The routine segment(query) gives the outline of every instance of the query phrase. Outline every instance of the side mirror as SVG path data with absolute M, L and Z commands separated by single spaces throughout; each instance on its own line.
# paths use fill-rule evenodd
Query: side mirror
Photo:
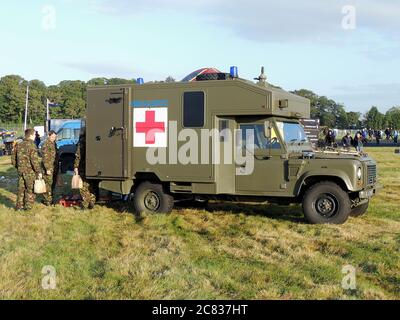
M 270 139 L 271 137 L 271 125 L 270 121 L 265 121 L 264 124 L 264 134 L 265 138 Z

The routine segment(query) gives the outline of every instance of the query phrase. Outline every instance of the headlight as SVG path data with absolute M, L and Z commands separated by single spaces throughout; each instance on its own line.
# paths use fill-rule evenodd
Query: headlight
M 362 176 L 362 168 L 359 167 L 357 171 L 357 176 L 358 180 L 361 180 Z

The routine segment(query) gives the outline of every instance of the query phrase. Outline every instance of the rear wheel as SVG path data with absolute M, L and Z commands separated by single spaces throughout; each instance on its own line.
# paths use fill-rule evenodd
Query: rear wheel
M 363 215 L 367 212 L 369 205 L 369 200 L 368 202 L 358 206 L 351 211 L 350 215 L 353 217 L 358 217 Z
M 306 218 L 310 223 L 317 224 L 342 224 L 347 220 L 351 211 L 351 203 L 347 193 L 335 183 L 329 181 L 325 181 L 316 184 L 309 189 L 305 194 L 303 200 L 303 211 Z
M 133 199 L 134 207 L 136 212 L 140 214 L 147 213 L 147 214 L 164 213 L 169 213 L 172 211 L 174 202 L 172 196 L 165 192 L 163 186 L 160 184 L 148 182 L 142 182 L 135 191 Z

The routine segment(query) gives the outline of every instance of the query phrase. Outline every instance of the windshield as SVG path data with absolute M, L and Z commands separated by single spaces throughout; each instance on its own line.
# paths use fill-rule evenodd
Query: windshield
M 287 145 L 289 146 L 297 144 L 305 144 L 309 142 L 302 125 L 298 123 L 288 122 L 282 122 L 278 121 L 277 124 L 278 129 Z

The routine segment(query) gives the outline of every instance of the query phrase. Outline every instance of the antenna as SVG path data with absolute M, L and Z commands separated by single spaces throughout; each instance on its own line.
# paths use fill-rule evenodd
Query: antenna
M 264 72 L 264 66 L 262 66 L 261 69 L 261 73 L 259 77 L 255 78 L 254 79 L 254 80 L 258 80 L 259 85 L 260 84 L 264 84 L 265 86 L 267 78 Z

